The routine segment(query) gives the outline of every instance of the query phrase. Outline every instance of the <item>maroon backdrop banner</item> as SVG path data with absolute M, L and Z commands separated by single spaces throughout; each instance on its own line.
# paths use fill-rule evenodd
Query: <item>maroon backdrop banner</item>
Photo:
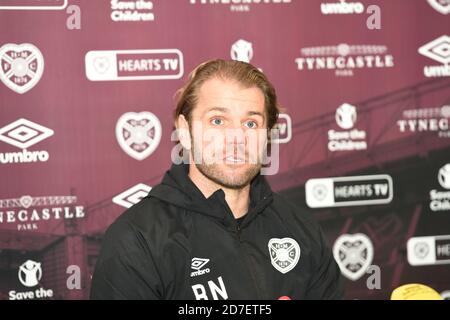
M 233 1 L 185 0 L 126 0 L 0 0 L 0 299 L 88 299 L 92 274 L 105 230 L 125 210 L 140 200 L 161 178 L 172 163 L 174 94 L 194 67 L 205 60 L 220 58 L 250 62 L 264 72 L 276 87 L 283 112 L 279 120 L 279 161 L 276 174 L 267 176 L 271 186 L 314 215 L 323 228 L 344 277 L 347 299 L 389 299 L 393 289 L 405 283 L 422 283 L 435 289 L 445 298 L 450 299 L 450 81 L 450 2 L 446 0 L 241 0 Z

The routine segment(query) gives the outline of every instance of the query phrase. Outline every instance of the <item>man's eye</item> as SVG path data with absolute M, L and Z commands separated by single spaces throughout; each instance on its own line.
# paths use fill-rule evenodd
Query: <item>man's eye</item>
M 222 119 L 216 118 L 215 118 L 211 120 L 211 124 L 215 125 L 219 125 L 223 124 L 223 123 Z
M 257 123 L 254 121 L 247 121 L 245 124 L 246 127 L 250 129 L 253 129 L 257 127 Z

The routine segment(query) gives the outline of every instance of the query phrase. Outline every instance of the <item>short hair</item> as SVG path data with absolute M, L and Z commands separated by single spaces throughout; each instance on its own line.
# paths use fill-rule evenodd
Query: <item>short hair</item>
M 211 79 L 217 78 L 227 80 L 233 80 L 245 88 L 255 87 L 260 89 L 264 96 L 265 104 L 265 110 L 267 118 L 267 128 L 272 129 L 276 122 L 280 111 L 277 100 L 276 92 L 273 86 L 262 72 L 252 65 L 248 63 L 237 61 L 230 61 L 219 59 L 215 59 L 203 63 L 199 65 L 190 73 L 186 84 L 176 92 L 177 103 L 174 117 L 176 121 L 180 115 L 184 116 L 190 124 L 192 111 L 198 100 L 198 92 L 203 83 Z

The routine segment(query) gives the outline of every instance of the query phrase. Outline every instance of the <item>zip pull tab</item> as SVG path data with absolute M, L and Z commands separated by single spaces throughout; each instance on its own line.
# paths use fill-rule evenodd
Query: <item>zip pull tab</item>
M 237 221 L 234 223 L 238 224 L 236 226 L 236 234 L 239 241 L 242 239 L 240 239 L 241 233 L 241 228 L 238 222 Z

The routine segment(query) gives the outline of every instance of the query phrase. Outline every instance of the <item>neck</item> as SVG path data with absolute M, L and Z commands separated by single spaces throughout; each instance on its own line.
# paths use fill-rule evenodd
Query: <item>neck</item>
M 189 169 L 189 176 L 192 181 L 196 185 L 206 198 L 209 198 L 213 193 L 219 189 L 223 190 L 225 194 L 225 199 L 233 214 L 236 219 L 243 217 L 247 212 L 249 207 L 250 197 L 250 184 L 240 189 L 232 189 L 224 187 L 211 180 L 201 173 L 193 163 L 191 163 Z

